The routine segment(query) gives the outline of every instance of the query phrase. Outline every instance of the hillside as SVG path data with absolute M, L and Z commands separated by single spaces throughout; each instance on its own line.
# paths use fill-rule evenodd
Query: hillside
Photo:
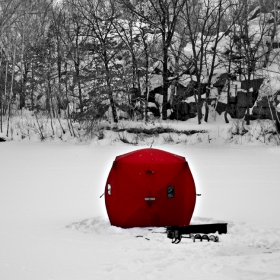
M 95 124 L 106 120 L 116 124 L 123 119 L 142 122 L 159 122 L 168 120 L 185 121 L 197 119 L 197 123 L 210 123 L 218 115 L 217 127 L 222 117 L 227 124 L 231 118 L 238 122 L 245 119 L 246 125 L 250 125 L 250 121 L 271 120 L 279 127 L 279 31 L 279 7 L 253 1 L 233 3 L 222 0 L 190 3 L 173 0 L 163 5 L 160 0 L 155 3 L 149 0 L 128 2 L 124 1 L 113 2 L 64 0 L 57 3 L 39 0 L 32 4 L 9 0 L 4 3 L 0 15 L 0 23 L 2 22 L 0 73 L 0 131 L 8 137 L 14 133 L 10 130 L 27 109 L 35 118 L 38 128 L 46 123 L 45 118 L 55 122 L 63 122 L 65 127 L 58 125 L 62 132 L 69 130 L 70 136 L 76 137 L 74 125 L 89 132 Z M 53 138 L 58 128 L 51 127 Z M 26 130 L 37 130 L 34 124 Z M 14 135 L 30 135 L 24 131 Z M 42 121 L 41 126 L 35 116 Z M 39 130 L 40 138 L 45 138 Z

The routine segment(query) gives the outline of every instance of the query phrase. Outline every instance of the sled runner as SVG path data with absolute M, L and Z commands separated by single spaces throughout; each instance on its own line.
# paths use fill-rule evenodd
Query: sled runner
M 167 237 L 171 239 L 172 239 L 172 243 L 176 244 L 180 243 L 181 239 L 184 238 L 191 238 L 195 242 L 196 238 L 197 239 L 201 241 L 205 240 L 209 241 L 218 242 L 219 240 L 218 236 L 212 235 L 208 236 L 208 234 L 217 232 L 220 234 L 226 234 L 227 232 L 227 223 L 216 223 L 214 224 L 207 224 L 193 225 L 178 227 L 180 226 L 173 226 L 167 227 Z

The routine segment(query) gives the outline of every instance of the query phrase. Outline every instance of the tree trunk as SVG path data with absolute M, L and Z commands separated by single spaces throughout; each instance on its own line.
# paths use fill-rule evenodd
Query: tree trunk
M 61 113 L 61 91 L 62 93 L 61 86 L 61 80 L 62 76 L 61 71 L 62 66 L 61 61 L 62 61 L 61 54 L 60 48 L 61 50 L 60 43 L 60 37 L 58 36 L 56 37 L 57 45 L 57 55 L 58 55 L 57 59 L 57 63 L 58 79 L 58 92 L 57 96 L 58 106 L 58 114 L 60 117 Z M 63 97 L 62 98 L 63 100 Z
M 24 108 L 25 106 L 25 102 L 26 94 L 25 90 L 26 86 L 27 78 L 29 70 L 28 71 L 28 67 L 25 63 L 25 70 L 22 76 L 21 85 L 20 103 L 20 109 Z
M 205 112 L 204 121 L 207 122 L 208 122 L 209 111 L 208 102 L 207 103 L 210 93 L 209 94 L 210 90 L 207 86 L 206 93 L 205 108 Z
M 74 135 L 72 136 L 76 137 L 74 129 L 72 123 L 70 115 L 69 105 L 70 101 L 69 103 L 68 92 L 68 86 L 67 79 L 66 77 L 65 79 L 65 91 L 67 103 L 67 107 L 65 111 L 69 130 L 71 136 Z M 66 63 L 65 61 L 64 67 L 66 74 L 65 74 L 67 78 L 67 61 Z
M 107 58 L 107 56 L 106 49 L 103 54 L 105 67 L 106 75 L 106 77 L 107 91 L 110 103 L 111 109 L 112 109 L 113 121 L 116 123 L 118 123 L 118 119 L 117 115 L 116 108 L 113 96 L 113 91 L 111 85 L 111 81 L 110 77 L 111 75 L 109 67 L 109 62 Z
M 83 103 L 82 92 L 80 78 L 79 59 L 78 58 L 78 62 L 75 62 L 75 73 L 78 86 L 78 91 L 79 105 L 80 113 L 83 113 Z
M 13 93 L 13 87 L 15 71 L 15 62 L 16 52 L 16 48 L 14 47 L 13 59 L 12 68 L 12 77 L 11 82 L 10 93 L 7 99 L 8 99 L 8 111 L 7 128 L 6 134 L 7 138 L 9 134 L 9 125 L 10 119 L 11 107 L 12 99 L 14 94 Z
M 250 92 L 248 87 L 246 94 L 246 101 L 247 105 L 246 108 L 246 125 L 250 125 L 250 117 L 249 102 L 249 98 Z M 249 85 L 250 83 L 250 78 L 248 81 Z
M 148 111 L 149 95 L 149 73 L 148 75 L 149 67 L 149 57 L 146 47 L 145 48 L 145 79 L 146 96 L 145 109 L 145 122 L 147 122 L 148 118 Z
M 52 102 L 51 91 L 51 84 L 50 79 L 48 79 L 47 84 L 47 88 L 49 100 L 49 113 L 51 124 L 52 132 L 54 136 L 55 132 L 54 134 L 53 122 L 53 118 L 52 114 L 53 108 Z
M 224 116 L 225 118 L 225 122 L 228 123 L 229 123 L 229 121 L 227 117 L 227 109 L 229 108 L 230 104 L 230 84 L 231 78 L 230 80 L 231 66 L 231 55 L 229 58 L 229 59 L 228 76 L 229 74 L 227 81 L 228 82 L 227 87 L 227 106 Z M 231 52 L 232 50 L 232 46 L 230 51 Z
M 1 90 L 0 92 L 0 131 L 2 134 L 3 130 L 3 94 Z M 0 57 L 0 70 L 2 66 L 2 57 Z
M 198 124 L 201 124 L 202 116 L 203 118 L 202 113 L 202 106 L 201 91 L 201 84 L 199 83 L 198 87 L 198 91 L 197 106 L 198 120 Z
M 166 120 L 167 118 L 167 112 L 168 94 L 168 50 L 167 46 L 164 46 L 163 49 L 163 70 L 162 74 L 163 80 L 163 94 L 162 113 L 162 120 Z M 165 40 L 164 37 L 163 40 Z M 164 41 L 163 43 L 165 43 Z
M 31 71 L 32 75 L 32 82 L 33 80 L 31 87 L 32 87 L 31 90 L 31 110 L 34 111 L 34 83 L 35 85 L 34 80 L 34 66 L 32 62 L 31 68 L 33 69 L 31 69 L 32 73 Z

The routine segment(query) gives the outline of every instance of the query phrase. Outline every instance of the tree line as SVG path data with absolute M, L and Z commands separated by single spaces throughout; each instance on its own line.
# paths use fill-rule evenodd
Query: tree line
M 271 41 L 276 34 L 278 24 L 277 1 L 235 0 L 64 0 L 57 1 L 48 0 L 2 0 L 0 4 L 0 100 L 1 132 L 4 119 L 9 120 L 10 116 L 24 108 L 37 112 L 44 111 L 52 118 L 60 117 L 62 110 L 68 120 L 75 118 L 79 120 L 98 119 L 110 108 L 114 122 L 118 122 L 117 107 L 133 116 L 134 100 L 138 98 L 144 100 L 144 112 L 143 117 L 147 119 L 147 111 L 151 72 L 156 62 L 160 65 L 162 80 L 162 103 L 161 116 L 163 120 L 167 119 L 168 104 L 171 98 L 170 85 L 176 85 L 183 75 L 188 75 L 195 83 L 194 94 L 199 124 L 202 119 L 202 107 L 205 106 L 204 121 L 208 120 L 209 106 L 202 94 L 209 98 L 211 86 L 216 70 L 222 68 L 227 70 L 227 80 L 238 73 L 250 82 L 257 70 L 265 66 L 269 61 L 272 48 Z M 265 16 L 258 16 L 258 29 L 254 31 L 250 26 L 250 21 L 257 9 Z M 219 47 L 226 36 L 228 41 L 223 49 Z M 172 74 L 169 72 L 172 61 Z

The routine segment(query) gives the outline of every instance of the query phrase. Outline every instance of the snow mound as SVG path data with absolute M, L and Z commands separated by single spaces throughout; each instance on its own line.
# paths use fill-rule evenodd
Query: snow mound
M 79 231 L 80 232 L 88 234 L 100 234 L 113 235 L 124 234 L 124 230 L 120 228 L 116 227 L 110 225 L 109 221 L 104 219 L 101 217 L 92 217 L 94 218 L 85 219 L 79 222 L 75 222 L 71 224 L 66 226 L 66 228 Z
M 109 221 L 104 219 L 103 217 L 94 217 L 92 218 L 86 219 L 79 222 L 75 222 L 71 224 L 66 226 L 67 229 L 75 230 L 79 232 L 87 234 L 108 235 L 118 235 L 131 236 L 146 235 L 152 230 L 154 229 L 150 228 L 133 228 L 125 229 L 111 225 Z M 158 232 L 164 232 L 165 228 L 156 228 L 157 233 Z
M 250 248 L 259 248 L 280 251 L 280 229 L 263 228 L 252 226 L 246 223 L 231 223 L 228 225 L 228 229 L 229 235 L 223 238 L 224 242 L 229 244 L 238 246 L 239 245 L 244 245 Z
M 276 229 L 259 227 L 254 226 L 247 223 L 238 223 L 228 222 L 228 233 L 219 236 L 223 247 L 241 247 L 249 249 L 256 249 L 280 251 L 280 229 Z M 130 237 L 144 237 L 149 239 L 155 239 L 162 242 L 162 238 L 158 239 L 156 234 L 159 234 L 166 239 L 167 239 L 166 235 L 162 236 L 162 233 L 165 233 L 165 228 L 157 228 L 153 227 L 143 228 L 133 228 L 125 229 L 113 226 L 111 226 L 109 221 L 101 217 L 95 217 L 86 219 L 79 222 L 75 222 L 65 227 L 68 229 L 75 230 L 82 233 L 97 235 L 120 235 Z M 192 224 L 220 223 L 225 221 L 221 221 L 207 218 L 196 217 L 192 219 Z M 230 253 L 231 249 L 227 252 Z

